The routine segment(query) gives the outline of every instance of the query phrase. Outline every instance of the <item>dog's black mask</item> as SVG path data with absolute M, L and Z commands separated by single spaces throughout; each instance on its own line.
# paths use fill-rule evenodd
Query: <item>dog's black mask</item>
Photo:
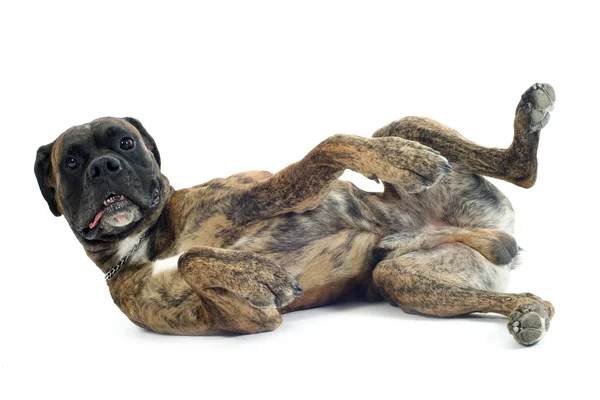
M 125 236 L 134 229 L 138 222 L 157 207 L 160 202 L 163 185 L 163 177 L 160 171 L 160 156 L 154 141 L 138 120 L 131 118 L 101 118 L 87 124 L 72 127 L 51 144 L 42 147 L 38 150 L 35 166 L 35 172 L 40 189 L 52 212 L 57 216 L 64 214 L 72 229 L 86 240 L 113 240 Z

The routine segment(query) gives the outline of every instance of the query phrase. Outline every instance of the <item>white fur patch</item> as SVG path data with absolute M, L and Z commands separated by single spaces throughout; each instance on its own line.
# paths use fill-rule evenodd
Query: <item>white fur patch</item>
M 119 243 L 119 247 L 117 253 L 118 258 L 122 259 L 128 255 L 132 249 L 136 246 L 140 239 L 142 233 L 136 235 L 132 235 L 124 239 Z M 134 253 L 129 255 L 129 260 L 133 261 L 135 260 L 139 260 L 142 256 L 146 254 L 147 246 L 147 241 L 145 241 Z
M 178 254 L 178 255 L 164 259 L 154 261 L 152 265 L 153 269 L 152 274 L 155 275 L 167 271 L 172 270 L 177 268 L 179 258 L 183 253 Z
M 486 277 L 485 282 L 494 282 L 494 287 L 485 287 L 481 289 L 485 290 L 490 290 L 503 293 L 507 290 L 511 270 L 510 265 L 498 266 L 500 265 L 495 265 L 486 260 L 487 261 L 486 265 L 483 269 L 483 273 Z
M 503 230 L 509 233 L 514 234 L 514 228 L 515 218 L 514 211 L 510 210 L 511 211 L 507 210 L 500 215 L 495 217 L 498 219 L 495 222 L 496 226 L 495 229 Z
M 230 247 L 238 249 L 239 248 L 243 247 L 249 243 L 250 241 L 250 236 L 243 236 L 243 237 L 239 239 Z

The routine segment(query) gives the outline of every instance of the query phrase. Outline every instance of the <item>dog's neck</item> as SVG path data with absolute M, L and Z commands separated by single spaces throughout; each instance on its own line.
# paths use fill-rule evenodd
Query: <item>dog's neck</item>
M 165 251 L 173 240 L 164 232 L 169 232 L 167 228 L 169 223 L 168 210 L 168 205 L 175 190 L 169 184 L 165 178 L 166 187 L 163 191 L 160 204 L 152 213 L 147 216 L 125 237 L 110 241 L 95 241 L 91 242 L 78 237 L 88 256 L 105 274 L 117 265 L 125 261 L 125 264 L 137 261 L 147 261 L 155 258 Z
M 120 247 L 118 252 L 120 257 L 119 262 L 113 267 L 105 274 L 105 280 L 109 281 L 108 280 L 118 273 L 120 269 L 124 267 L 132 258 L 136 259 L 141 257 L 147 256 L 147 249 L 141 249 L 141 247 L 145 245 L 145 240 L 147 235 L 147 231 L 142 233 L 131 238 L 133 245 L 123 243 L 124 241 L 120 243 Z M 124 255 L 119 254 L 124 252 Z

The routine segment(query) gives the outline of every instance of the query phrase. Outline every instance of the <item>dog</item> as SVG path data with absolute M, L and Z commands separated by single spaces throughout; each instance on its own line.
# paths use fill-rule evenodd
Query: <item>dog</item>
M 103 271 L 114 302 L 134 324 L 156 332 L 189 335 L 218 332 L 245 334 L 275 330 L 282 322 L 280 314 L 351 299 L 385 300 L 407 312 L 439 316 L 454 316 L 477 312 L 507 315 L 509 332 L 522 345 L 534 345 L 545 335 L 555 311 L 552 304 L 528 293 L 504 294 L 510 273 L 518 258 L 519 248 L 513 236 L 514 212 L 507 198 L 483 176 L 498 178 L 527 189 L 534 185 L 537 173 L 536 155 L 541 129 L 546 126 L 556 97 L 549 84 L 534 84 L 522 96 L 515 112 L 513 144 L 507 149 L 492 149 L 477 145 L 441 123 L 422 117 L 406 117 L 377 130 L 371 138 L 340 134 L 327 138 L 299 161 L 278 172 L 246 172 L 175 191 L 161 172 L 161 158 L 155 141 L 137 119 L 104 117 L 69 129 L 51 143 L 38 149 L 34 170 L 42 194 L 54 216 L 64 216 L 91 260 Z M 369 193 L 338 179 L 347 168 L 384 183 L 383 193 Z

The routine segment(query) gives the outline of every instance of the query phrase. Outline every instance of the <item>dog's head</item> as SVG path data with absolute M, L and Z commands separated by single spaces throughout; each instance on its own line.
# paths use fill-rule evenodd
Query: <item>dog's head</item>
M 131 118 L 100 118 L 90 123 L 72 127 L 62 134 L 53 142 L 39 148 L 35 163 L 35 172 L 41 192 L 55 216 L 64 215 L 73 230 L 83 239 L 89 241 L 95 240 L 112 241 L 123 237 L 130 233 L 150 214 L 154 213 L 161 204 L 168 182 L 160 171 L 160 156 L 154 141 L 138 120 Z

